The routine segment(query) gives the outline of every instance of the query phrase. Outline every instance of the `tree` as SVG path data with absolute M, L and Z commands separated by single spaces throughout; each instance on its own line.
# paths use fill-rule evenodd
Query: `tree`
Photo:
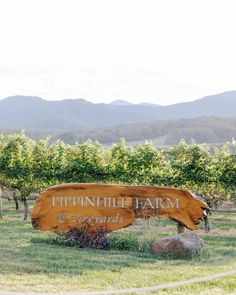
M 170 162 L 170 164 L 173 170 L 173 184 L 177 186 L 190 187 L 194 187 L 203 188 L 212 183 L 216 180 L 216 177 L 213 164 L 212 157 L 207 149 L 197 145 L 192 146 L 188 146 L 185 141 L 182 140 L 176 147 L 169 149 L 166 153 Z
M 122 139 L 116 144 L 115 144 L 111 147 L 107 156 L 108 162 L 107 169 L 109 177 L 109 180 L 127 183 L 131 183 L 133 175 L 132 174 L 128 168 L 128 163 L 132 149 L 131 147 L 127 147 L 124 139 Z
M 28 218 L 27 217 L 28 211 L 28 204 L 27 200 L 30 193 L 33 189 L 34 181 L 33 183 L 32 171 L 31 166 L 32 168 L 32 142 L 26 136 L 22 135 L 13 135 L 9 136 L 8 140 L 3 147 L 0 160 L 0 168 L 1 172 L 7 180 L 11 188 L 19 190 L 21 194 L 21 199 L 24 203 L 24 212 L 25 210 L 24 219 Z
M 0 186 L 0 220 L 3 219 L 3 211 L 2 198 L 2 190 Z
M 106 181 L 108 175 L 105 174 L 104 161 L 104 157 L 101 145 L 97 142 L 88 141 L 83 144 L 77 144 L 73 146 L 67 147 L 67 151 L 65 164 L 64 171 L 65 171 L 64 176 L 64 182 L 89 182 L 102 181 Z

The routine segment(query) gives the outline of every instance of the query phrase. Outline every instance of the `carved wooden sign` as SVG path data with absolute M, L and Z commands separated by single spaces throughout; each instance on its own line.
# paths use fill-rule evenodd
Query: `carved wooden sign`
M 99 227 L 109 231 L 113 231 L 130 225 L 138 218 L 147 218 L 157 216 L 173 220 L 183 225 L 190 230 L 194 230 L 198 229 L 197 225 L 210 207 L 200 198 L 185 190 L 165 187 L 137 186 L 98 184 L 64 184 L 48 188 L 41 194 L 35 203 L 32 213 L 32 224 L 35 229 L 50 231 L 57 233 L 76 227 L 80 227 L 85 223 L 89 224 L 91 231 Z

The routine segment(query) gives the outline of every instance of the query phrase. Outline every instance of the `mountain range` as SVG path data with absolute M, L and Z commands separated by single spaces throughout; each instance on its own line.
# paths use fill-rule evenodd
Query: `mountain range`
M 215 95 L 205 97 L 191 102 L 181 103 L 165 106 L 149 104 L 132 104 L 122 101 L 114 102 L 110 104 L 101 103 L 95 104 L 82 99 L 68 99 L 60 101 L 48 101 L 39 97 L 21 96 L 14 96 L 6 98 L 0 101 L 0 129 L 23 129 L 32 131 L 43 130 L 50 132 L 61 131 L 78 131 L 91 128 L 98 128 L 111 127 L 124 124 L 140 122 L 186 118 L 193 118 L 207 116 L 236 117 L 236 90 Z
M 142 129 L 142 124 L 148 124 L 159 121 L 168 120 L 189 119 L 209 117 L 236 118 L 236 91 L 230 91 L 219 94 L 204 97 L 194 101 L 164 106 L 146 103 L 138 104 L 133 104 L 123 100 L 116 100 L 109 104 L 101 103 L 96 104 L 82 99 L 67 99 L 60 101 L 48 101 L 36 96 L 16 96 L 8 97 L 0 101 L 0 131 L 20 130 L 54 136 L 64 133 L 69 132 L 88 134 L 88 139 L 90 130 L 107 130 L 112 134 L 112 130 L 117 130 L 117 126 L 123 126 L 118 130 L 125 130 L 128 125 L 134 128 L 137 123 Z M 155 127 L 159 123 L 154 123 Z M 188 120 L 185 124 L 189 124 Z

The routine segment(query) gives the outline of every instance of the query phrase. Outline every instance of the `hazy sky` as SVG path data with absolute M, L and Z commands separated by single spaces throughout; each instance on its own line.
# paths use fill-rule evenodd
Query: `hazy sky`
M 115 99 L 123 99 L 138 103 L 142 101 L 167 104 L 196 99 L 203 96 L 236 89 L 236 0 L 230 0 L 152 0 L 94 0 L 33 0 L 0 0 L 0 98 L 16 94 L 41 96 L 46 99 L 83 98 L 95 102 L 109 102 Z

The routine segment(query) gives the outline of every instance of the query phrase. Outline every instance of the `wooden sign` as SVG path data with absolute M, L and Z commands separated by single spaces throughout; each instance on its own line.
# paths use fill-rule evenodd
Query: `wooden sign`
M 179 189 L 162 187 L 140 186 L 112 185 L 106 184 L 76 184 L 64 184 L 48 188 L 40 195 L 36 202 L 32 211 L 32 224 L 35 229 L 50 231 L 57 233 L 76 227 L 80 227 L 87 222 L 91 231 L 97 228 L 103 228 L 104 230 L 113 231 L 130 225 L 138 218 L 148 218 L 156 216 L 173 220 L 191 230 L 197 230 L 201 219 L 209 208 L 207 204 L 200 198 L 195 196 L 188 191 Z

